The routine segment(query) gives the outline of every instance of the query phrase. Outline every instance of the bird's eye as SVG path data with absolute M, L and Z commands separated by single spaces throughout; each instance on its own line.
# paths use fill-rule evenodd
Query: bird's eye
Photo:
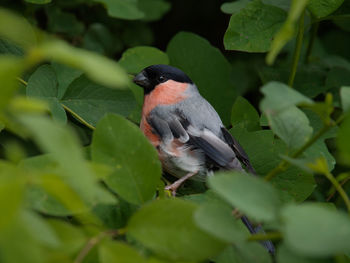
M 164 82 L 165 81 L 165 77 L 161 75 L 161 76 L 158 77 L 158 81 L 160 82 Z

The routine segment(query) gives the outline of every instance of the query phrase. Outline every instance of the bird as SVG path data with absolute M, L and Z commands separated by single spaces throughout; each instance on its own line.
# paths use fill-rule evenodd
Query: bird
M 140 128 L 149 141 L 156 149 L 163 168 L 166 172 L 178 178 L 175 182 L 165 187 L 175 195 L 177 190 L 188 179 L 205 181 L 208 176 L 212 176 L 216 170 L 234 170 L 244 172 L 246 169 L 249 173 L 256 174 L 244 149 L 225 127 L 218 114 L 210 103 L 202 97 L 196 85 L 181 69 L 168 65 L 159 64 L 146 67 L 134 77 L 133 82 L 144 89 L 144 100 L 141 117 Z M 261 233 L 261 227 L 254 228 L 252 224 L 244 214 L 241 219 L 251 233 Z M 273 255 L 275 250 L 271 241 L 264 241 L 262 245 Z

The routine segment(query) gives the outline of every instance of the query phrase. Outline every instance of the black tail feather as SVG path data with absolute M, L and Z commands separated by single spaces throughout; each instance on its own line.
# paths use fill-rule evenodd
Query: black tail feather
M 246 216 L 242 216 L 241 219 L 242 221 L 248 229 L 251 234 L 255 234 L 259 233 L 263 234 L 265 233 L 261 226 L 258 226 L 255 228 Z M 275 248 L 273 244 L 270 240 L 265 240 L 267 241 L 261 241 L 261 243 L 267 250 L 271 255 L 275 255 Z

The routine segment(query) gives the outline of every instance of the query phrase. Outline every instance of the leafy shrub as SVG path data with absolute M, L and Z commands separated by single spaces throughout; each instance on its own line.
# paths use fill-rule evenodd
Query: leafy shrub
M 0 262 L 153 262 L 241 262 L 350 262 L 350 186 L 348 182 L 350 177 L 350 79 L 349 26 L 350 0 L 241 0 L 222 4 L 220 14 L 217 2 L 149 0 L 105 0 L 75 1 L 26 0 L 22 2 L 3 1 L 0 11 L 0 212 Z M 162 178 L 161 166 L 156 152 L 138 128 L 143 97 L 142 90 L 130 81 L 132 75 L 151 64 L 171 64 L 184 70 L 198 86 L 202 95 L 212 103 L 225 123 L 247 152 L 260 177 L 248 177 L 235 172 L 219 172 L 204 183 L 188 181 L 179 192 L 175 199 L 163 190 L 166 182 L 172 178 Z M 266 234 L 250 235 L 241 222 L 232 215 L 233 207 L 264 226 Z M 278 248 L 274 260 L 258 241 L 272 239 Z M 219 21 L 224 21 L 227 29 L 219 27 L 208 28 L 206 15 L 215 13 Z M 186 27 L 207 36 L 210 41 L 192 32 L 183 32 Z M 210 43 L 222 43 L 226 50 L 220 50 Z M 231 21 L 225 21 L 228 13 Z

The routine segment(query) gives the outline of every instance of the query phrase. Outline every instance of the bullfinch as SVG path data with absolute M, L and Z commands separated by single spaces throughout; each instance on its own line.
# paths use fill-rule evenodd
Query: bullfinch
M 225 127 L 216 111 L 200 94 L 197 87 L 189 77 L 179 69 L 168 65 L 152 65 L 144 69 L 134 77 L 133 81 L 144 89 L 144 103 L 142 109 L 142 115 L 140 127 L 153 146 L 157 149 L 159 158 L 165 171 L 179 179 L 165 188 L 175 195 L 177 188 L 187 179 L 199 180 L 203 181 L 216 170 L 231 170 L 244 171 L 243 167 L 251 173 L 256 174 L 246 153 L 237 141 Z M 252 234 L 258 232 L 246 217 L 242 216 L 242 220 Z M 274 252 L 273 244 L 269 241 L 265 241 L 263 245 L 267 248 L 270 253 Z

